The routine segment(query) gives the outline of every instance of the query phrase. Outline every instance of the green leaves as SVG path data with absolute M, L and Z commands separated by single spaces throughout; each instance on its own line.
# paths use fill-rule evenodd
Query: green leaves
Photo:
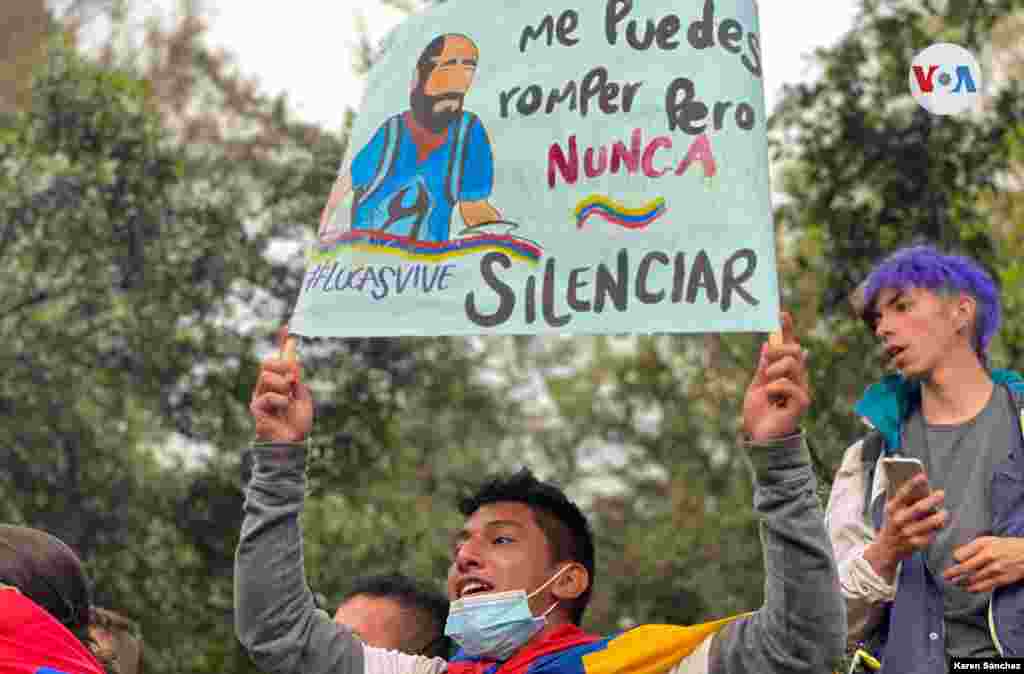
M 253 432 L 247 410 L 260 360 L 273 346 L 272 334 L 290 309 L 302 278 L 301 260 L 276 254 L 275 245 L 306 241 L 335 177 L 344 141 L 289 119 L 284 101 L 260 97 L 223 70 L 187 19 L 180 32 L 154 37 L 153 48 L 175 50 L 177 71 L 111 70 L 56 42 L 33 90 L 34 105 L 0 132 L 11 143 L 0 148 L 0 364 L 5 373 L 0 386 L 0 516 L 49 530 L 72 545 L 88 563 L 99 603 L 140 621 L 146 644 L 148 672 L 253 671 L 233 638 L 231 570 L 241 519 L 241 455 Z M 443 578 L 448 566 L 446 529 L 461 521 L 453 506 L 459 490 L 490 470 L 517 408 L 502 400 L 506 387 L 482 380 L 490 354 L 471 340 L 371 340 L 309 341 L 301 348 L 304 372 L 319 401 L 310 475 L 310 577 L 334 600 L 356 574 L 397 569 L 425 578 Z M 214 118 L 191 112 L 200 92 L 174 87 L 191 81 L 219 112 Z M 220 129 L 217 120 L 232 115 L 253 123 Z
M 210 321 L 231 298 L 228 279 L 264 264 L 244 231 L 240 214 L 218 206 L 215 195 L 195 193 L 188 154 L 174 144 L 157 114 L 146 105 L 145 88 L 133 74 L 100 68 L 56 41 L 33 86 L 33 106 L 1 131 L 10 146 L 0 173 L 0 288 L 0 362 L 6 371 L 0 391 L 0 459 L 6 468 L 0 486 L 7 519 L 47 529 L 71 544 L 88 563 L 96 585 L 97 602 L 135 616 L 142 622 L 155 671 L 177 671 L 182 659 L 163 658 L 160 651 L 196 639 L 180 632 L 180 615 L 162 613 L 180 597 L 194 598 L 182 611 L 199 609 L 208 597 L 229 594 L 230 577 L 213 586 L 204 569 L 229 567 L 240 510 L 240 490 L 233 484 L 232 517 L 213 539 L 222 545 L 208 554 L 200 519 L 179 518 L 175 503 L 189 498 L 193 478 L 173 464 L 155 462 L 151 449 L 166 443 L 176 429 L 204 442 L 244 442 L 240 419 L 227 412 L 241 406 L 237 399 L 218 393 L 223 372 L 233 370 L 252 342 L 235 326 Z M 205 613 L 216 626 L 204 637 L 232 644 L 230 625 L 221 612 Z M 194 409 L 186 398 L 192 386 L 210 397 L 208 405 Z M 163 589 L 154 579 L 165 575 L 174 580 Z

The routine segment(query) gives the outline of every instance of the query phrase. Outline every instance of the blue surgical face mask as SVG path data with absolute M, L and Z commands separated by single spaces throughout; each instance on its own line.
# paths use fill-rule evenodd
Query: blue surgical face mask
M 557 579 L 570 566 L 566 565 L 529 595 L 523 590 L 473 595 L 451 602 L 447 621 L 444 633 L 455 641 L 470 656 L 501 661 L 506 660 L 544 628 L 548 614 L 558 605 L 557 601 L 539 617 L 533 617 L 528 601 Z

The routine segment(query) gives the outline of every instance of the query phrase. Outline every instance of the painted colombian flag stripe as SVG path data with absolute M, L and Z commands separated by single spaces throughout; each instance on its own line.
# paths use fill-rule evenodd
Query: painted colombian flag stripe
M 660 197 L 639 208 L 630 208 L 606 196 L 600 195 L 593 195 L 579 202 L 574 213 L 577 223 L 577 228 L 581 229 L 588 219 L 596 214 L 611 223 L 630 229 L 644 229 L 667 212 L 667 207 L 665 199 Z
M 361 251 L 396 255 L 411 261 L 436 262 L 453 259 L 476 253 L 496 251 L 506 253 L 509 257 L 535 265 L 543 255 L 543 250 L 536 244 L 528 240 L 508 235 L 482 234 L 441 242 L 422 241 L 377 230 L 361 230 L 350 230 L 327 242 L 317 244 L 318 253 L 328 253 L 341 248 L 348 248 Z

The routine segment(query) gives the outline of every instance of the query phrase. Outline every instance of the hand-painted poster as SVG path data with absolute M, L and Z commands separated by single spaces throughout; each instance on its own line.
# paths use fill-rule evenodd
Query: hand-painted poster
M 583 3 L 539 3 L 532 0 L 452 0 L 399 26 L 370 74 L 347 154 L 325 208 L 290 327 L 306 336 L 765 331 L 777 329 L 779 304 L 770 201 L 762 51 L 755 0 L 588 0 Z

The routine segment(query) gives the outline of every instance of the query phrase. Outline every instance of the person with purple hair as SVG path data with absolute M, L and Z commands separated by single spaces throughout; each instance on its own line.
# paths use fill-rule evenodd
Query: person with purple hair
M 991 276 L 974 259 L 943 253 L 930 245 L 902 248 L 877 265 L 858 290 L 854 306 L 881 341 L 892 374 L 869 387 L 854 409 L 872 430 L 846 451 L 833 485 L 825 518 L 839 567 L 841 589 L 847 604 L 850 645 L 866 645 L 882 658 L 882 672 L 905 674 L 944 674 L 948 658 L 1024 656 L 1024 503 L 1024 449 L 1020 422 L 1024 408 L 1024 380 L 1017 373 L 989 369 L 988 348 L 1001 320 L 1000 294 Z M 888 497 L 882 459 L 896 456 L 917 457 L 926 470 Z

